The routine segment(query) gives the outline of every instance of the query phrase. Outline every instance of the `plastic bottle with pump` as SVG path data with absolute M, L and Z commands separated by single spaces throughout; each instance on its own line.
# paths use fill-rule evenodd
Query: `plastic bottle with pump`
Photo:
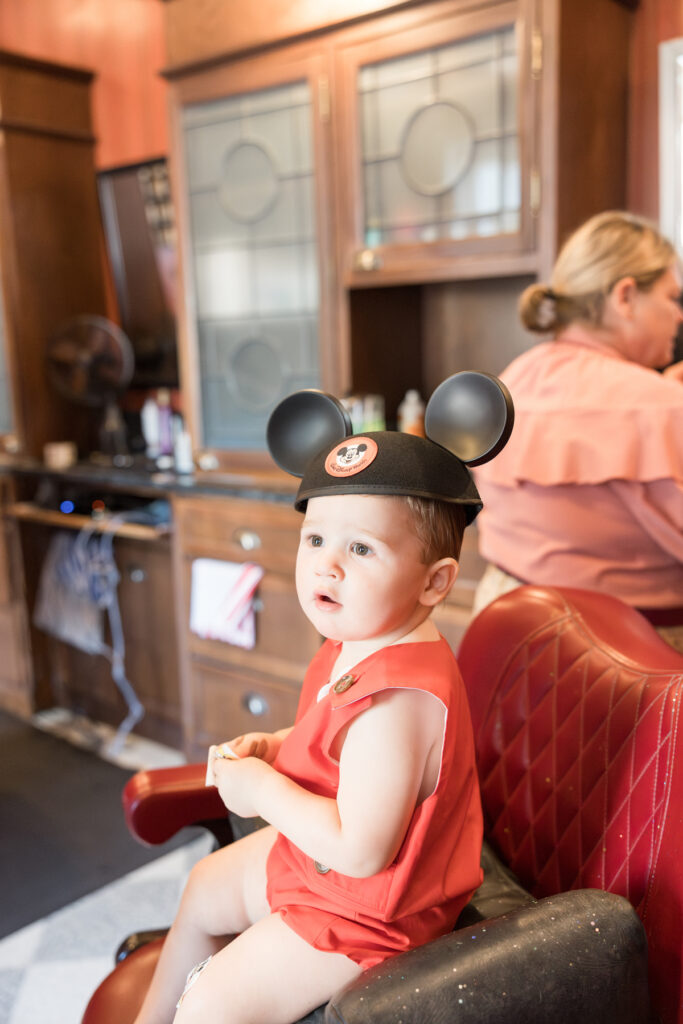
M 419 436 L 424 436 L 424 425 L 425 405 L 417 389 L 409 389 L 398 408 L 398 427 L 399 431 L 413 434 Z

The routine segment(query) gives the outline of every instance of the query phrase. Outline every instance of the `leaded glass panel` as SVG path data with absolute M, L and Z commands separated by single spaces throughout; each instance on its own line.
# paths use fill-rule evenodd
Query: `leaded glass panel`
M 521 207 L 519 137 L 517 106 L 518 60 L 515 27 L 509 26 L 462 41 L 361 67 L 358 78 L 363 179 L 365 245 L 372 247 L 383 244 L 405 244 L 487 236 L 519 232 Z
M 192 268 L 195 286 L 204 445 L 224 449 L 264 449 L 265 429 L 270 410 L 286 394 L 301 387 L 319 386 L 318 331 L 319 285 L 310 89 L 305 81 L 184 108 L 183 127 L 188 185 Z

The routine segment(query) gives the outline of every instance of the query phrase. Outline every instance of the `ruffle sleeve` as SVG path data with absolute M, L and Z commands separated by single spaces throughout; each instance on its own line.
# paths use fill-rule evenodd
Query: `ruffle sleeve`
M 571 484 L 599 484 L 611 480 L 627 480 L 645 483 L 668 478 L 683 483 L 683 386 L 678 382 L 601 350 L 558 341 L 540 344 L 517 359 L 500 375 L 510 390 L 515 406 L 515 424 L 508 445 L 493 461 L 475 470 L 475 478 L 505 487 L 524 481 L 544 486 Z

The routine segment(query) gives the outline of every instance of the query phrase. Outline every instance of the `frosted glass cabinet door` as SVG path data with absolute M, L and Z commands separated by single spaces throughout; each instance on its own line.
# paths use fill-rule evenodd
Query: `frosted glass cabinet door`
M 313 127 L 314 107 L 310 81 L 303 79 L 182 107 L 181 125 L 188 224 L 189 282 L 194 298 L 198 387 L 201 409 L 202 443 L 206 448 L 264 450 L 265 426 L 273 405 L 294 389 L 320 386 L 319 330 L 320 326 L 319 257 Z
M 13 414 L 11 392 L 7 362 L 6 349 L 6 334 L 5 319 L 2 295 L 0 293 L 0 435 L 6 435 L 11 434 L 13 427 Z
M 344 147 L 353 155 L 354 166 L 348 172 L 357 194 L 346 196 L 351 240 L 349 255 L 352 270 L 380 270 L 391 266 L 400 250 L 434 256 L 464 252 L 509 251 L 522 248 L 529 215 L 523 185 L 531 147 L 529 125 L 525 136 L 523 114 L 527 100 L 527 32 L 522 3 L 502 3 L 478 14 L 464 14 L 411 31 L 400 32 L 350 48 L 342 61 L 347 103 L 353 103 L 353 115 L 349 120 L 352 137 Z

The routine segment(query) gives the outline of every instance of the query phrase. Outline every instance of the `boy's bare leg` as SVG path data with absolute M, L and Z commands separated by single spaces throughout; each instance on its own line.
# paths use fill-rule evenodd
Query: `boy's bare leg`
M 134 1024 L 171 1024 L 177 1002 L 184 988 L 187 975 L 193 967 L 225 946 L 227 938 L 246 929 L 256 921 L 271 913 L 266 898 L 266 861 L 276 836 L 275 829 L 267 827 L 209 855 L 193 868 L 184 891 L 175 921 L 165 940 L 152 982 Z
M 277 913 L 259 921 L 218 952 L 207 965 L 187 992 L 175 1017 L 175 1024 L 290 1024 L 326 1001 L 338 990 L 359 976 L 361 968 L 342 954 L 323 952 L 312 947 L 287 926 Z

